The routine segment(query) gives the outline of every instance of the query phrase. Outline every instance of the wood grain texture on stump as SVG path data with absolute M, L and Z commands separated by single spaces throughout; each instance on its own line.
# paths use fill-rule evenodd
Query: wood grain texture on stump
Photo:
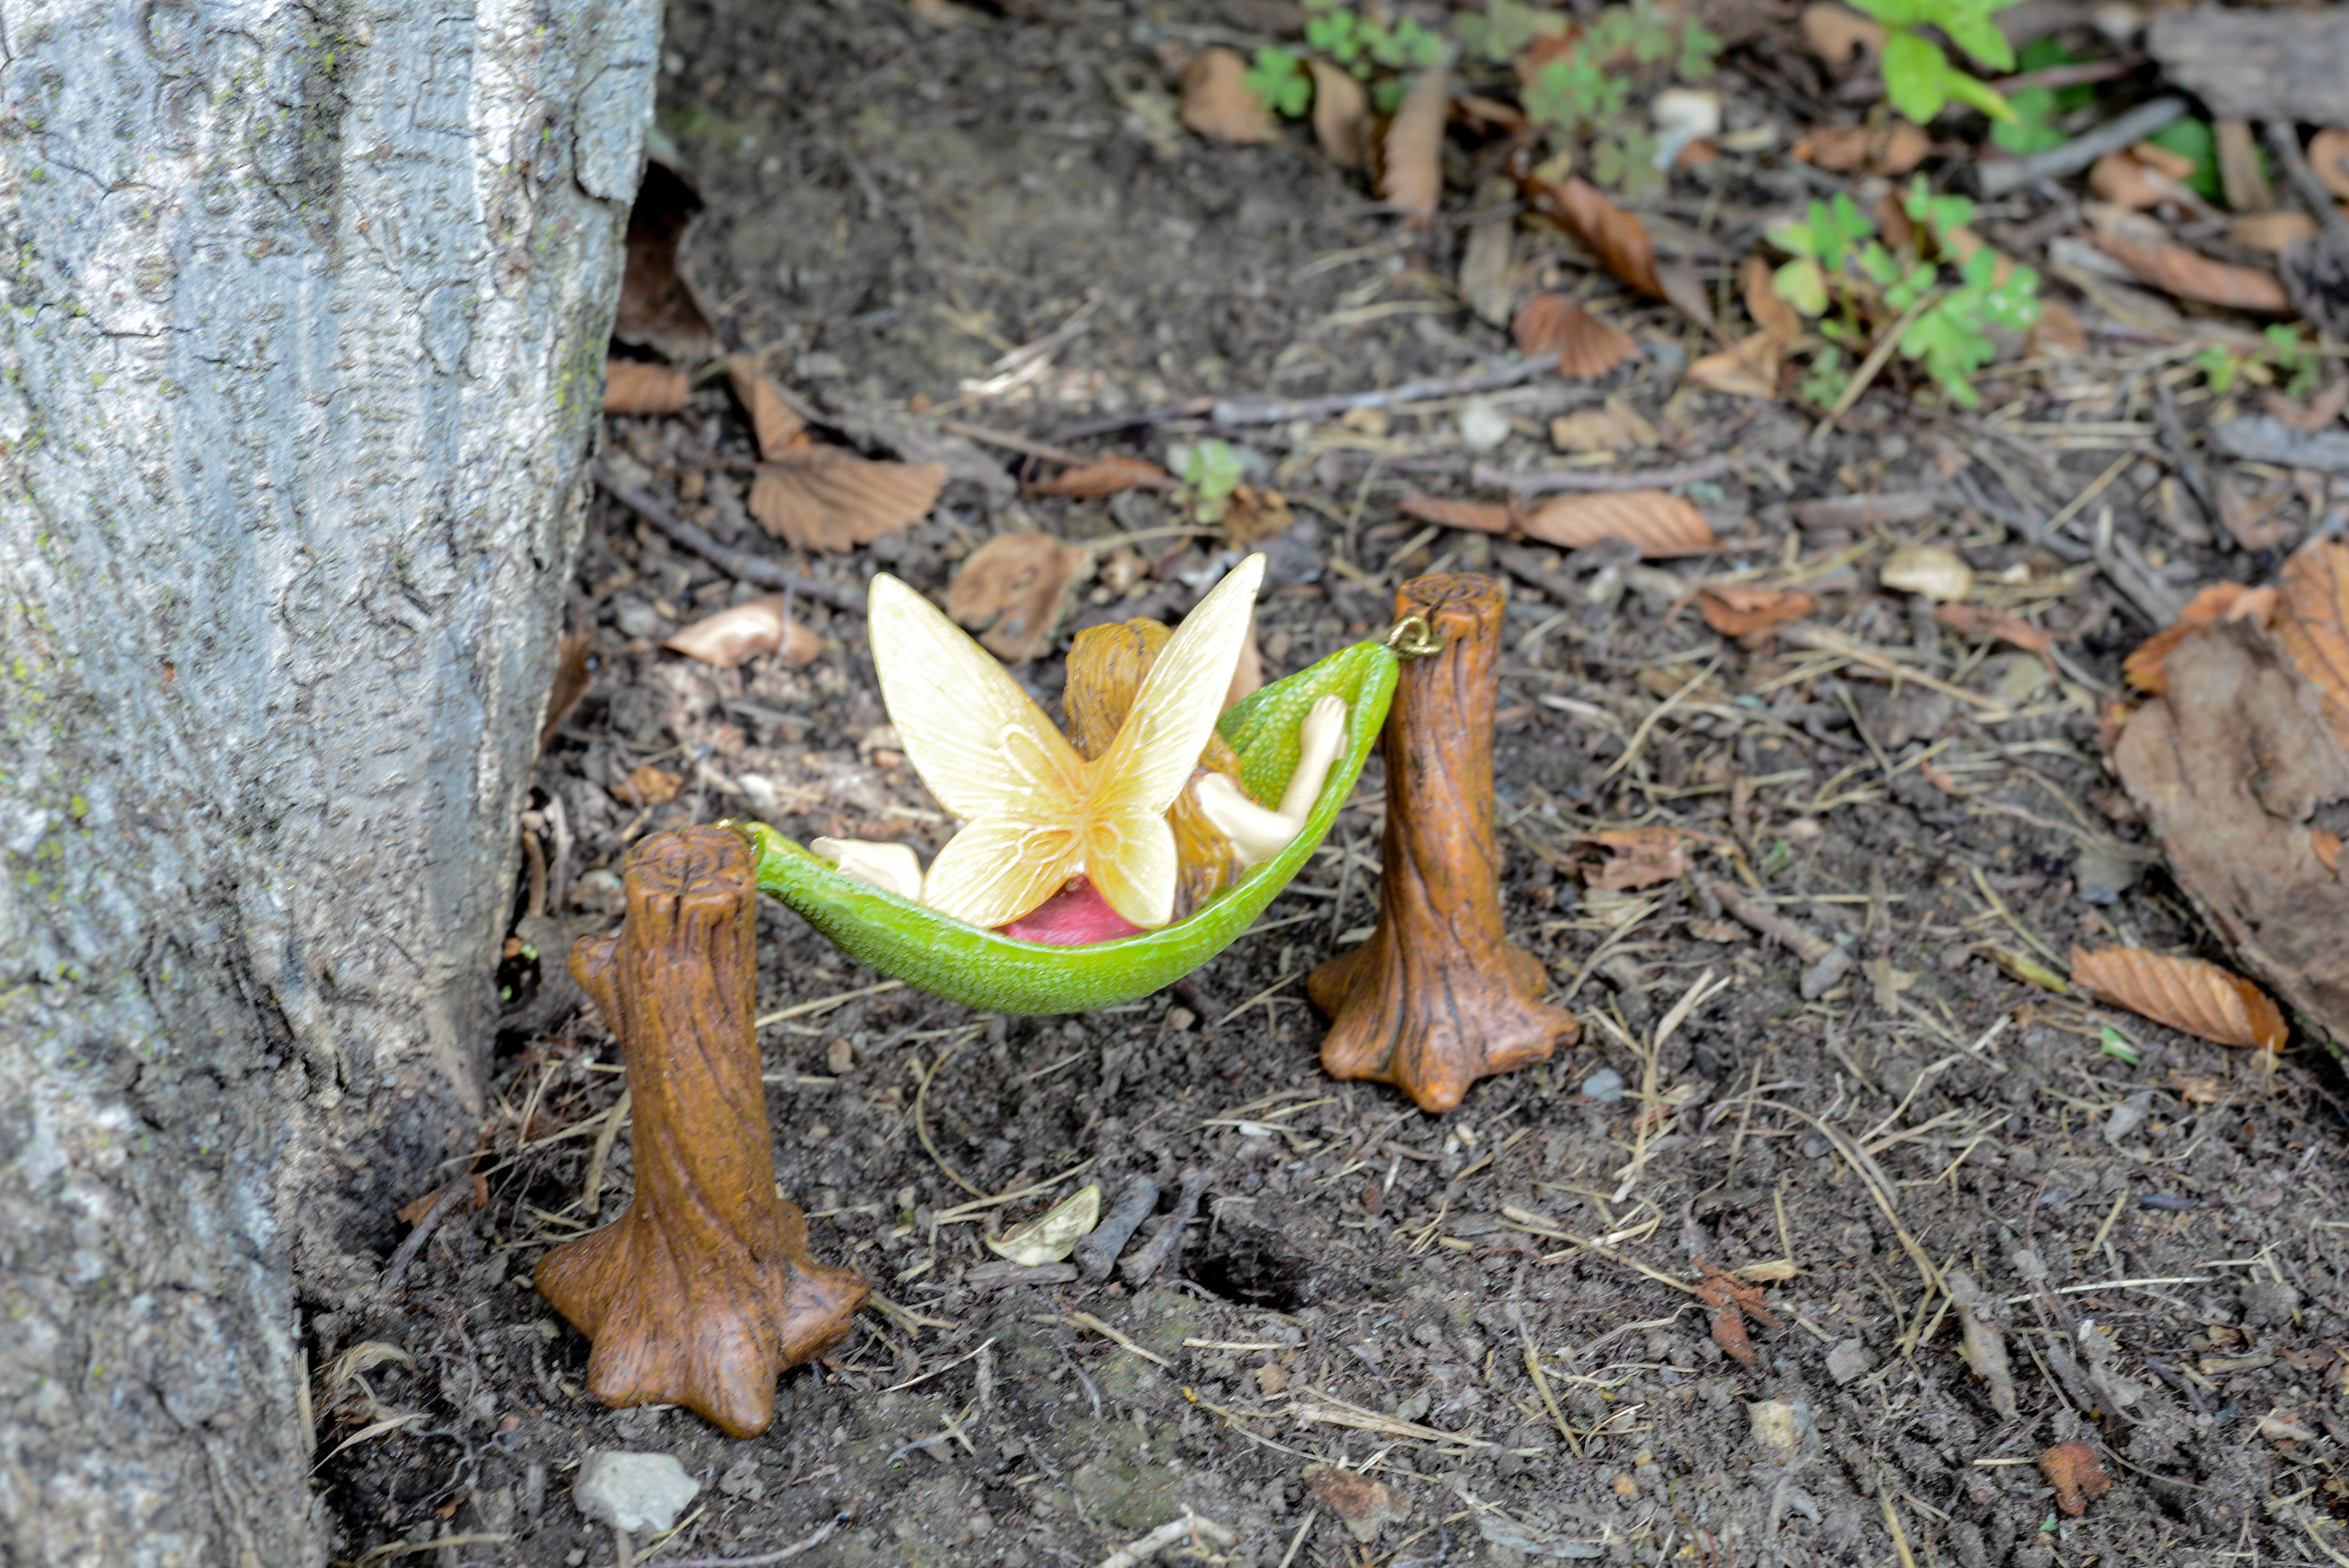
M 667 1402 L 689 1407 L 737 1438 L 762 1432 L 771 1422 L 778 1374 L 824 1351 L 844 1334 L 868 1288 L 854 1271 L 819 1264 L 810 1256 L 802 1212 L 776 1195 L 770 1126 L 753 1023 L 756 885 L 750 848 L 730 829 L 704 826 L 652 836 L 629 853 L 624 867 L 626 917 L 617 935 L 583 940 L 572 951 L 571 971 L 617 1035 L 631 1097 L 635 1200 L 613 1225 L 548 1252 L 534 1275 L 538 1291 L 594 1343 L 587 1373 L 590 1393 L 610 1407 Z
M 1380 919 L 1365 945 L 1318 968 L 1308 980 L 1308 994 L 1333 1023 L 1320 1051 L 1323 1066 L 1335 1077 L 1391 1083 L 1431 1113 L 1450 1110 L 1477 1078 L 1537 1064 L 1579 1034 L 1574 1015 L 1542 1001 L 1548 981 L 1542 962 L 1507 941 L 1499 900 L 1500 854 L 1494 827 L 1493 738 L 1505 599 L 1500 584 L 1480 575 L 1440 574 L 1412 579 L 1397 592 L 1396 618 L 1422 617 L 1441 649 L 1404 662 L 1381 741 L 1387 780 Z

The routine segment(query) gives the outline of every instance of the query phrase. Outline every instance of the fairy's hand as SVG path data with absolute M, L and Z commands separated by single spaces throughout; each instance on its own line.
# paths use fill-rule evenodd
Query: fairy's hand
M 821 837 L 811 840 L 808 850 L 819 858 L 833 863 L 843 875 L 882 888 L 909 901 L 921 902 L 923 870 L 914 848 L 905 844 Z
M 1210 774 L 1197 781 L 1194 790 L 1202 813 L 1232 844 L 1242 865 L 1253 865 L 1276 856 L 1300 832 L 1336 759 L 1346 747 L 1348 710 L 1342 699 L 1327 695 L 1315 702 L 1299 728 L 1299 758 L 1277 811 L 1259 805 L 1223 774 Z

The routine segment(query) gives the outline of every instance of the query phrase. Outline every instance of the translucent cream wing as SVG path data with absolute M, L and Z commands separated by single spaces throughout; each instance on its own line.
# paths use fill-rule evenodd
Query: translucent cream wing
M 969 822 L 953 836 L 934 859 L 923 885 L 922 902 L 946 915 L 985 929 L 1001 926 L 1034 909 L 1057 892 L 1069 875 L 1072 834 L 1065 826 L 1044 826 L 1020 818 L 998 816 Z
M 906 754 L 938 801 L 953 815 L 968 820 L 1009 812 L 1028 819 L 1067 818 L 1081 793 L 1085 765 L 1071 745 L 996 659 L 909 586 L 884 573 L 872 579 L 869 599 L 870 643 L 886 708 Z
M 1261 554 L 1247 557 L 1223 578 L 1185 618 L 1155 659 L 1118 736 L 1098 764 L 1108 783 L 1101 801 L 1102 812 L 1128 811 L 1160 815 L 1170 809 L 1191 776 L 1214 730 L 1251 624 L 1254 600 L 1267 562 Z

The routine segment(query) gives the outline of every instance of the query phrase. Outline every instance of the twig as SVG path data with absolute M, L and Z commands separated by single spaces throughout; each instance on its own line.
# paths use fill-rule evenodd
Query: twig
M 1056 444 L 1085 438 L 1127 431 L 1141 431 L 1166 423 L 1203 417 L 1210 412 L 1216 400 L 1210 396 L 1201 396 L 1127 416 L 1092 421 L 1058 431 L 1044 439 Z
M 2338 253 L 2349 259 L 2349 219 L 2344 219 L 2333 197 L 2307 164 L 2292 126 L 2286 121 L 2270 120 L 2262 123 L 2262 132 L 2269 151 Z
M 1917 300 L 1905 314 L 1886 329 L 1809 437 L 1808 445 L 1816 450 L 1870 385 L 1898 348 L 1909 326 L 1942 297 L 1937 291 Z
M 1510 387 L 1556 368 L 1559 355 L 1547 351 L 1495 369 L 1455 377 L 1413 380 L 1387 389 L 1282 401 L 1258 396 L 1216 400 L 1212 405 L 1212 420 L 1222 425 L 1281 423 L 1299 419 L 1316 419 L 1358 410 L 1392 408 L 1409 403 Z
M 396 1288 L 405 1272 L 429 1241 L 433 1232 L 460 1200 L 472 1196 L 472 1183 L 461 1176 L 448 1185 L 420 1218 L 392 1257 L 378 1282 L 378 1291 L 388 1293 Z
M 1511 471 L 1480 463 L 1472 471 L 1475 483 L 1528 495 L 1565 492 L 1600 493 L 1633 489 L 1658 489 L 1712 479 L 1733 472 L 1744 465 L 1744 460 L 1733 454 L 1718 454 L 1669 468 L 1612 472 L 1587 470 L 1544 470 Z
M 955 1041 L 947 1044 L 927 1069 L 921 1074 L 914 1107 L 914 1119 L 919 1140 L 944 1174 L 975 1197 L 984 1199 L 989 1196 L 956 1172 L 939 1152 L 926 1127 L 926 1095 L 939 1070 L 963 1042 Z
M 634 514 L 678 544 L 698 555 L 738 580 L 809 597 L 854 615 L 865 613 L 862 595 L 790 572 L 764 559 L 725 546 L 701 529 L 677 517 L 647 494 L 618 483 L 600 463 L 593 468 L 594 482 Z
M 1073 1326 L 1087 1328 L 1111 1340 L 1123 1348 L 1170 1370 L 1174 1370 L 1174 1364 L 1165 1357 L 1141 1345 L 1121 1332 L 1089 1313 L 1072 1312 L 1065 1314 L 1064 1320 Z
M 598 1211 L 605 1166 L 619 1130 L 628 1119 L 632 1100 L 631 1091 L 625 1089 L 606 1116 L 604 1127 L 597 1136 L 584 1180 L 581 1202 L 583 1211 L 593 1218 Z
M 1211 1521 L 1198 1517 L 1186 1510 L 1184 1518 L 1171 1522 L 1115 1550 L 1099 1564 L 1099 1568 L 1134 1568 L 1164 1548 L 1179 1542 L 1205 1537 L 1216 1545 L 1229 1547 L 1238 1540 L 1233 1532 Z
M 2183 483 L 2201 509 L 2206 522 L 2219 522 L 2220 515 L 2213 490 L 2202 463 L 2195 455 L 2183 431 L 2173 395 L 2168 384 L 2158 375 L 2152 377 L 2157 426 L 2162 442 Z M 2210 530 L 2221 548 L 2232 546 L 2232 536 L 2222 528 Z
M 1729 915 L 1793 952 L 1806 965 L 1816 962 L 1830 951 L 1834 945 L 1752 900 L 1728 878 L 1703 884 Z
M 2101 157 L 2135 144 L 2184 115 L 2189 108 L 2185 99 L 2172 96 L 2157 99 L 2113 119 L 2060 146 L 2013 161 L 1982 165 L 1977 172 L 1982 195 L 1997 198 L 2043 179 L 2065 176 L 2085 170 Z
M 821 1529 L 802 1540 L 766 1553 L 740 1557 L 711 1557 L 685 1560 L 668 1564 L 667 1568 L 761 1568 L 790 1560 L 826 1542 L 850 1516 L 843 1512 L 837 1514 Z
M 941 419 L 938 422 L 943 431 L 980 442 L 1067 466 L 1083 466 L 1093 460 L 1062 447 L 954 419 Z

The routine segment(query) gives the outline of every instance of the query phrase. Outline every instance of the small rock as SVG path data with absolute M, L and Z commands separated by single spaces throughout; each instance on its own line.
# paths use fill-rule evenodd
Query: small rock
M 853 1070 L 855 1059 L 854 1045 L 848 1039 L 841 1038 L 833 1040 L 826 1049 L 826 1068 L 833 1075 L 843 1075 Z
M 764 1485 L 759 1475 L 759 1461 L 755 1454 L 745 1454 L 726 1470 L 718 1482 L 719 1491 L 725 1496 L 756 1501 L 763 1498 Z
M 1506 414 L 1484 397 L 1470 397 L 1464 400 L 1456 417 L 1463 441 L 1472 452 L 1485 452 L 1499 447 L 1514 431 Z
M 584 1516 L 625 1532 L 667 1531 L 698 1491 L 700 1483 L 690 1477 L 674 1456 L 600 1450 L 590 1452 L 581 1463 L 574 1487 L 574 1501 Z
M 1385 1486 L 1356 1472 L 1323 1467 L 1308 1475 L 1313 1495 L 1336 1512 L 1357 1541 L 1366 1544 L 1375 1540 L 1381 1527 L 1391 1522 L 1399 1522 L 1410 1514 L 1409 1501 L 1396 1498 Z
M 2147 1119 L 2151 1112 L 2153 1096 L 2150 1091 L 2142 1091 L 2127 1096 L 2109 1113 L 2103 1129 L 2103 1136 L 2108 1144 L 2117 1147 L 2126 1139 L 2137 1133 Z
M 1197 1022 L 1196 1015 L 1188 1009 L 1178 1005 L 1169 1009 L 1164 1019 L 1165 1027 L 1174 1032 L 1187 1032 Z
M 1620 1074 L 1610 1068 L 1602 1068 L 1584 1080 L 1579 1086 L 1580 1093 L 1588 1098 L 1602 1104 L 1619 1103 L 1624 1096 L 1626 1085 Z
M 2291 1324 L 2302 1302 L 2302 1294 L 2294 1286 L 2270 1279 L 2264 1280 L 2253 1279 L 2240 1286 L 2240 1297 L 2243 1307 L 2245 1326 L 2280 1326 Z
M 638 601 L 629 600 L 619 604 L 615 614 L 615 620 L 619 631 L 632 639 L 649 639 L 658 636 L 664 628 L 663 619 L 654 608 Z
M 1746 1404 L 1752 1436 L 1758 1446 L 1778 1459 L 1791 1458 L 1810 1444 L 1816 1435 L 1810 1407 L 1803 1401 L 1763 1400 Z
M 1813 1001 L 1827 992 L 1851 968 L 1855 961 L 1848 948 L 1832 947 L 1817 961 L 1805 969 L 1800 975 L 1798 989 L 1803 1000 Z
M 1832 1347 L 1827 1355 L 1826 1364 L 1830 1376 L 1839 1385 L 1847 1385 L 1871 1370 L 1875 1364 L 1873 1356 L 1858 1337 L 1844 1339 Z
M 2116 854 L 2085 843 L 2075 851 L 2073 866 L 2075 882 L 2084 901 L 2100 905 L 2114 905 L 2138 880 L 2147 863 L 2134 857 Z

